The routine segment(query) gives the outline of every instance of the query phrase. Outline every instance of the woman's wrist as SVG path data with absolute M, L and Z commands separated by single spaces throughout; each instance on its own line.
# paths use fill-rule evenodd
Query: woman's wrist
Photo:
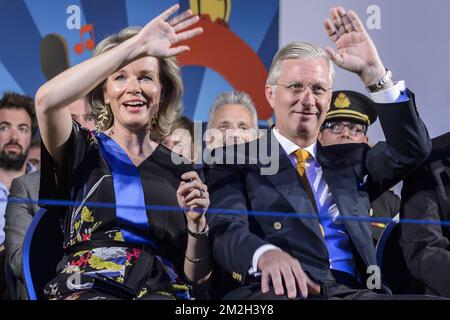
M 209 262 L 211 254 L 211 250 L 209 250 L 206 254 L 200 257 L 195 257 L 197 258 L 189 257 L 186 253 L 185 255 L 185 259 L 190 262 L 195 264 L 196 263 Z
M 209 227 L 206 223 L 203 226 L 203 227 L 198 226 L 194 228 L 190 228 L 188 225 L 187 229 L 188 235 L 195 238 L 204 238 L 208 237 Z
M 205 229 L 206 225 L 206 219 L 203 215 L 198 221 L 194 221 L 188 218 L 187 227 L 188 231 L 192 232 L 193 233 L 200 233 Z
M 138 35 L 135 36 L 127 40 L 123 43 L 128 53 L 127 57 L 127 61 L 130 62 L 134 61 L 138 59 L 146 56 L 142 49 L 140 48 L 142 47 L 139 43 Z

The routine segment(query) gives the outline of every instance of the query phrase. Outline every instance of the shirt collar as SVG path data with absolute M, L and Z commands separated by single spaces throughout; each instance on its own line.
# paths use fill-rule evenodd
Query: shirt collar
M 1 182 L 0 183 L 0 199 L 4 198 L 1 196 L 5 196 L 7 198 L 9 195 L 9 191 L 7 187 Z
M 316 162 L 317 145 L 317 141 L 305 148 L 302 148 L 297 145 L 293 142 L 279 133 L 278 129 L 274 128 L 273 127 L 273 132 L 276 138 L 284 150 L 288 155 L 290 155 L 299 149 L 303 149 L 309 152 L 309 153 Z

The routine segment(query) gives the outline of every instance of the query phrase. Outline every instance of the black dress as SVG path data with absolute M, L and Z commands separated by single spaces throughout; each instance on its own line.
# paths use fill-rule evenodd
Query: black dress
M 191 298 L 190 286 L 186 285 L 183 273 L 184 256 L 187 243 L 186 220 L 184 213 L 179 210 L 176 194 L 180 181 L 180 177 L 184 172 L 193 170 L 191 165 L 175 165 L 171 159 L 171 151 L 160 144 L 150 156 L 136 168 L 141 182 L 146 207 L 144 213 L 149 221 L 145 229 L 134 228 L 133 223 L 120 221 L 117 216 L 116 197 L 111 170 L 107 161 L 99 146 L 100 138 L 74 122 L 61 167 L 56 167 L 50 157 L 43 157 L 40 197 L 65 199 L 76 203 L 63 208 L 48 208 L 62 213 L 65 255 L 58 266 L 58 275 L 46 285 L 45 292 L 49 299 L 136 299 L 154 298 L 187 299 Z M 128 230 L 142 238 L 148 239 L 154 245 L 150 245 L 137 241 L 128 242 L 124 237 L 122 231 L 126 222 Z M 129 193 L 125 203 L 132 205 L 135 199 Z M 57 193 L 51 189 L 56 186 Z

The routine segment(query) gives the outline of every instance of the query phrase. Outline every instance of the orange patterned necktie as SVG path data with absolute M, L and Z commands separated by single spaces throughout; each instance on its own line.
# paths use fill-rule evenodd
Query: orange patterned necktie
M 298 149 L 295 153 L 297 160 L 297 170 L 301 178 L 301 180 L 306 191 L 312 203 L 316 213 L 318 213 L 317 205 L 315 200 L 313 191 L 310 184 L 309 180 L 305 171 L 306 169 L 306 162 L 310 155 L 308 151 L 300 149 Z

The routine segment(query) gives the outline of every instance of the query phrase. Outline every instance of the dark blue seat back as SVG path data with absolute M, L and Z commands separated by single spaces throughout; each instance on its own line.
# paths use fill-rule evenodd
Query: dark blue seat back
M 399 215 L 398 215 L 392 219 L 386 227 L 381 236 L 376 247 L 376 255 L 377 263 L 380 268 L 383 282 L 391 289 L 394 294 L 422 294 L 426 292 L 423 287 L 410 273 L 405 260 L 403 254 L 400 244 L 400 240 L 401 230 L 399 222 Z
M 34 217 L 25 236 L 23 248 L 23 272 L 25 284 L 30 300 L 38 300 L 45 299 L 44 290 L 45 285 L 56 275 L 56 268 L 63 255 L 63 238 L 58 214 L 53 211 L 48 211 L 45 209 L 40 209 Z

